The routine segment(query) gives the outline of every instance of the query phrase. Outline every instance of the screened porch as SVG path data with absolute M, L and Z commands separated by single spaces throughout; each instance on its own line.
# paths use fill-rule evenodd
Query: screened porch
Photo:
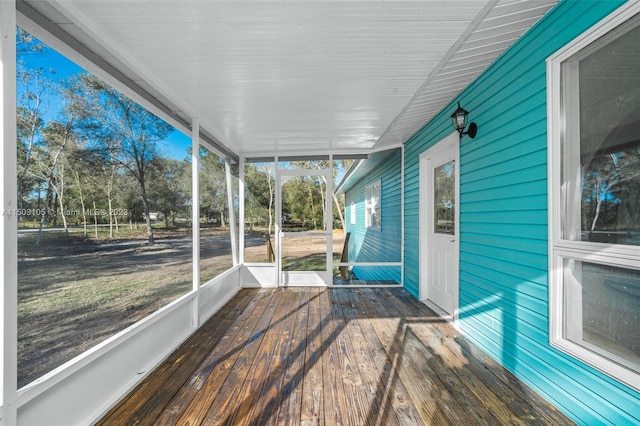
M 552 0 L 529 2 L 498 1 L 381 3 L 343 2 L 278 3 L 143 1 L 8 1 L 1 1 L 3 96 L 3 304 L 2 424 L 240 423 L 409 424 L 566 424 L 571 422 L 459 334 L 455 328 L 403 289 L 406 275 L 404 207 L 418 196 L 404 188 L 404 144 L 556 3 Z M 346 222 L 353 221 L 336 188 L 357 169 L 359 160 L 398 157 L 394 206 L 379 214 L 373 201 L 364 206 L 372 228 L 392 229 L 392 243 L 376 247 L 374 258 L 351 258 Z M 42 94 L 48 91 L 60 97 L 47 113 Z M 372 271 L 384 270 L 384 279 L 367 279 Z

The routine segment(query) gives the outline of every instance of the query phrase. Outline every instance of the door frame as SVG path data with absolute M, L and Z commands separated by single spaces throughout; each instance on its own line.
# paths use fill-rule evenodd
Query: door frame
M 457 326 L 459 309 L 459 269 L 460 247 L 459 243 L 460 231 L 460 137 L 459 132 L 455 131 L 419 155 L 419 160 L 419 270 L 419 299 L 443 317 Z M 430 300 L 429 291 L 429 258 L 429 230 L 426 224 L 432 225 L 433 221 L 433 179 L 428 171 L 431 165 L 429 162 L 432 157 L 448 150 L 452 151 L 455 164 L 454 172 L 455 180 L 455 197 L 456 201 L 455 216 L 456 225 L 454 234 L 455 244 L 456 267 L 452 277 L 456 281 L 455 296 L 454 312 L 446 313 Z
M 332 209 L 333 205 L 331 197 L 333 190 L 332 173 L 332 169 L 283 169 L 276 167 L 275 181 L 276 183 L 276 213 L 275 217 L 276 245 L 276 271 L 277 275 L 276 284 L 279 287 L 294 286 L 332 286 L 333 240 L 333 214 Z M 326 267 L 325 271 L 282 271 L 282 241 L 285 233 L 282 230 L 282 178 L 287 176 L 319 176 L 324 177 L 326 185 L 325 204 L 325 209 L 326 213 L 325 220 L 325 230 L 327 244 L 326 251 Z M 320 231 L 307 233 L 301 232 L 297 232 L 298 235 L 305 235 L 318 234 Z

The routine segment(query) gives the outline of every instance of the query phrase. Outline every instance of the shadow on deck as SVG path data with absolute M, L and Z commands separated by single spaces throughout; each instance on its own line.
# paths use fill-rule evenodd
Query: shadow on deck
M 456 332 L 451 326 L 402 289 L 368 288 L 290 288 L 273 290 L 244 289 L 208 321 L 99 422 L 103 425 L 124 424 L 335 424 L 375 425 L 410 424 L 492 425 L 496 424 L 557 425 L 573 423 L 539 396 Z

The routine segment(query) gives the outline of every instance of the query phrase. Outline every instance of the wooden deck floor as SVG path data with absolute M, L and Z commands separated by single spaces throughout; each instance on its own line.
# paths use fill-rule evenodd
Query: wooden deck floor
M 101 420 L 102 425 L 138 424 L 183 425 L 216 424 L 269 424 L 384 425 L 405 424 L 490 425 L 505 424 L 524 425 L 573 424 L 569 420 L 462 337 L 449 325 L 402 289 L 362 288 L 292 288 L 273 290 L 244 289 Z

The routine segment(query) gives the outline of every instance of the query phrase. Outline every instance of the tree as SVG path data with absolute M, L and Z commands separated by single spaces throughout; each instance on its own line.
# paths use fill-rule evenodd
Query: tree
M 345 219 L 343 213 L 345 209 L 345 199 L 344 194 L 339 198 L 335 195 L 335 191 L 332 194 L 335 205 L 334 214 L 337 209 L 337 211 L 341 225 L 343 231 L 346 230 L 346 224 Z M 338 164 L 340 168 L 344 172 L 348 170 L 353 164 L 355 160 L 339 160 Z M 337 184 L 338 169 L 334 167 L 333 172 L 334 186 L 333 184 L 334 191 Z
M 26 198 L 38 183 L 32 173 L 34 149 L 41 140 L 45 123 L 43 117 L 45 113 L 44 99 L 51 86 L 51 81 L 45 76 L 43 71 L 32 71 L 18 70 L 18 79 L 22 88 L 18 97 L 17 114 L 18 166 L 18 175 L 17 179 L 19 208 L 24 208 Z
M 189 212 L 191 195 L 191 165 L 189 161 L 179 161 L 168 158 L 156 158 L 150 165 L 149 172 L 150 178 L 149 193 L 153 203 L 164 216 L 166 228 L 175 227 L 175 219 L 180 216 L 187 219 L 190 218 Z
M 310 176 L 305 178 L 308 184 L 300 186 L 297 190 L 292 187 L 288 188 L 289 191 L 301 190 L 303 192 L 290 198 L 302 200 L 304 196 L 309 203 L 311 216 L 316 224 L 320 221 L 327 224 L 326 217 L 326 205 L 324 198 L 326 190 L 326 183 L 316 177 Z M 337 161 L 337 167 L 335 167 L 336 161 L 333 168 L 329 160 L 315 160 L 311 161 L 295 161 L 290 163 L 293 168 L 302 169 L 327 169 L 332 168 L 332 180 L 334 189 L 336 187 L 339 168 L 346 170 L 353 164 L 353 160 L 341 160 Z M 342 229 L 345 229 L 345 221 L 343 213 L 344 203 L 340 201 L 333 191 L 331 195 L 336 208 L 333 209 L 334 219 L 336 214 L 342 225 Z M 317 211 L 321 213 L 322 217 L 314 217 Z M 319 197 L 319 200 L 314 201 L 314 197 Z
M 200 181 L 200 204 L 201 212 L 209 218 L 213 215 L 218 215 L 221 227 L 226 227 L 225 214 L 228 210 L 227 190 L 226 181 L 226 172 L 224 160 L 212 152 L 202 147 L 200 153 L 200 169 L 199 173 Z
M 635 146 L 593 156 L 588 164 L 583 164 L 582 199 L 583 207 L 582 222 L 582 229 L 592 232 L 599 230 L 613 231 L 622 230 L 628 231 L 640 229 L 640 198 L 636 189 L 640 181 L 640 146 Z
M 18 26 L 16 29 L 16 53 L 19 59 L 27 55 L 40 54 L 47 48 L 33 36 Z
M 82 76 L 82 81 L 92 94 L 94 121 L 98 126 L 98 133 L 102 136 L 94 141 L 101 144 L 128 173 L 135 178 L 140 191 L 139 196 L 143 206 L 147 230 L 148 243 L 153 246 L 154 242 L 153 230 L 151 220 L 151 207 L 148 192 L 148 173 L 150 165 L 157 156 L 157 142 L 166 139 L 173 130 L 171 126 L 96 77 L 87 74 Z
M 275 188 L 273 163 L 260 163 L 256 164 L 245 164 L 245 186 L 246 190 L 245 213 L 246 216 L 251 222 L 252 227 L 256 218 L 265 218 L 264 220 L 267 224 L 269 236 L 271 234 L 274 221 L 274 212 Z
M 17 80 L 18 85 L 17 114 L 17 138 L 18 174 L 17 178 L 18 194 L 18 207 L 22 210 L 25 206 L 26 201 L 30 194 L 41 185 L 30 173 L 33 151 L 42 136 L 42 131 L 45 125 L 43 117 L 46 109 L 44 100 L 52 85 L 50 75 L 55 71 L 42 69 L 34 70 L 24 66 L 24 57 L 31 55 L 38 55 L 45 51 L 45 46 L 30 34 L 18 27 L 16 34 Z
M 80 208 L 79 210 L 82 218 L 83 228 L 83 233 L 84 237 L 88 237 L 88 220 L 87 215 L 88 211 L 87 206 L 87 194 L 92 194 L 92 189 L 88 184 L 92 176 L 92 168 L 88 160 L 91 156 L 92 152 L 90 150 L 82 149 L 77 149 L 70 154 L 69 162 L 74 165 L 71 169 L 74 185 L 78 195 L 80 204 Z
M 324 224 L 325 210 L 324 195 L 326 191 L 326 186 L 323 180 L 314 176 L 294 176 L 282 184 L 282 208 L 283 214 L 287 214 L 291 216 L 292 220 L 305 227 L 310 227 L 314 229 L 318 229 L 320 224 Z

